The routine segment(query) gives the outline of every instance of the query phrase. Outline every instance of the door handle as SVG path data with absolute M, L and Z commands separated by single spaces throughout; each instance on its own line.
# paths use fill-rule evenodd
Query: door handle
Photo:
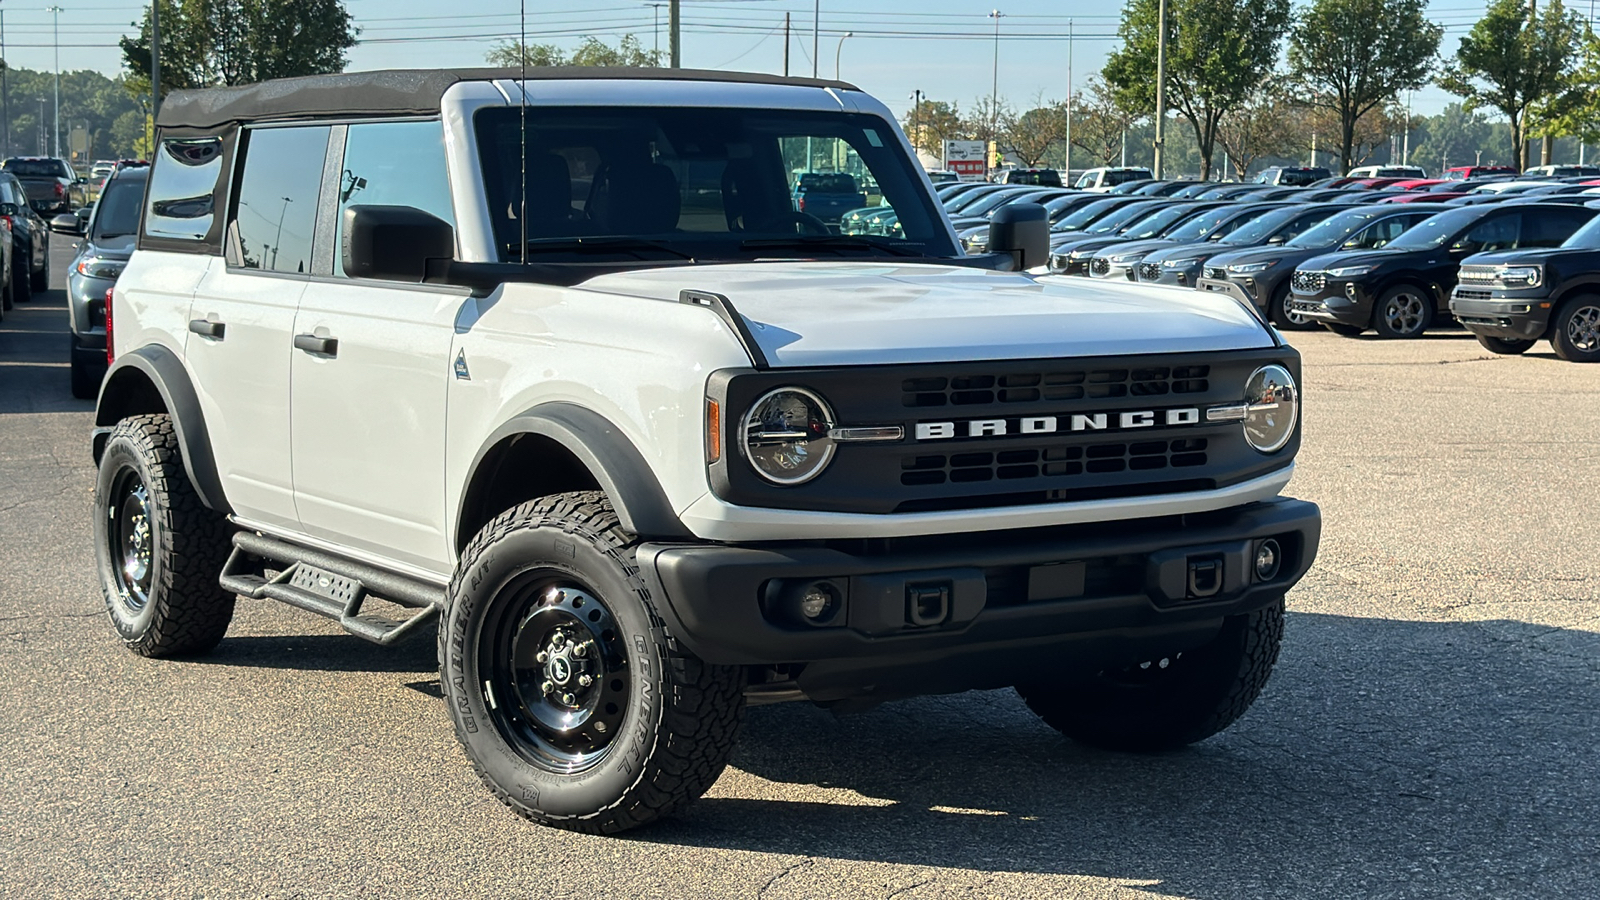
M 203 319 L 197 319 L 189 321 L 188 331 L 206 337 L 214 338 L 220 341 L 225 338 L 225 323 Z
M 295 348 L 309 353 L 320 354 L 332 357 L 337 355 L 338 342 L 336 338 L 328 337 L 321 337 L 311 334 L 297 334 L 292 341 Z

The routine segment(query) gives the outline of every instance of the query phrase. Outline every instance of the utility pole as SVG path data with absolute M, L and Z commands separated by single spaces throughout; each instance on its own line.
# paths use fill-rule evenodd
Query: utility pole
M 669 45 L 670 67 L 676 69 L 681 67 L 680 6 L 680 0 L 670 0 L 669 7 Z
M 912 114 L 912 128 L 914 136 L 914 150 L 920 152 L 922 145 L 922 132 L 920 112 L 920 104 L 923 93 L 920 89 L 915 89 L 912 96 L 914 102 Z
M 60 158 L 60 105 L 59 78 L 60 74 L 59 55 L 59 14 L 64 10 L 58 6 L 52 6 L 45 9 L 53 15 L 54 75 L 54 107 L 52 144 L 55 157 Z
M 9 114 L 9 97 L 7 71 L 8 66 L 5 65 L 4 38 L 4 11 L 0 8 L 0 118 L 3 118 L 3 148 L 0 152 L 7 156 L 12 155 L 12 149 L 10 131 L 11 118 Z
M 154 160 L 155 117 L 158 115 L 161 97 L 160 54 L 159 0 L 153 0 L 151 7 L 151 39 L 152 61 L 151 88 L 151 159 Z M 526 53 L 525 46 L 521 52 Z
M 998 132 L 998 54 L 1000 21 L 1004 14 L 996 9 L 991 12 L 990 17 L 995 20 L 993 67 L 991 102 L 991 139 L 995 148 L 989 158 L 993 159 L 999 155 Z
M 1160 0 L 1158 10 L 1158 41 L 1156 98 L 1154 131 L 1153 177 L 1161 180 L 1164 176 L 1164 126 L 1166 107 L 1165 82 L 1167 29 L 1167 0 Z
M 1402 147 L 1401 161 L 1402 165 L 1409 165 L 1409 136 L 1411 128 L 1412 102 L 1412 92 L 1408 90 L 1405 123 L 1405 130 Z
M 1072 143 L 1071 138 L 1073 91 L 1073 20 L 1069 17 L 1068 26 L 1067 91 L 1065 134 L 1066 149 L 1063 176 L 1067 185 L 1071 186 L 1071 163 Z
M 819 48 L 820 16 L 820 0 L 815 0 L 814 5 L 813 30 L 813 51 L 811 55 L 813 64 L 813 78 L 818 78 Z
M 783 72 L 785 77 L 790 75 L 791 13 L 785 12 L 784 35 Z

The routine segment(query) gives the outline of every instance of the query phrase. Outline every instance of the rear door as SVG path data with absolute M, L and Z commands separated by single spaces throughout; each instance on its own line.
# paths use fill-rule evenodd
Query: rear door
M 446 391 L 454 370 L 450 354 L 457 316 L 468 296 L 466 290 L 348 278 L 342 269 L 342 212 L 356 204 L 410 206 L 454 222 L 440 121 L 360 122 L 335 129 L 322 202 L 328 212 L 319 224 L 318 239 L 329 247 L 301 301 L 292 331 L 305 348 L 292 350 L 292 420 L 295 497 L 305 533 L 432 572 L 449 572 L 454 551 L 445 536 L 444 477 Z

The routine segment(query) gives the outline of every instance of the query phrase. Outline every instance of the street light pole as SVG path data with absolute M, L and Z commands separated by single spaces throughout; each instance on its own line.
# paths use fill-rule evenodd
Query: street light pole
M 994 19 L 995 24 L 992 85 L 991 100 L 991 139 L 995 148 L 995 155 L 998 155 L 998 56 L 1000 21 L 1004 14 L 996 9 L 991 12 L 990 17 Z
M 5 58 L 4 43 L 4 11 L 0 8 L 0 119 L 3 119 L 3 147 L 0 152 L 9 157 L 12 153 L 12 147 L 10 131 L 11 118 L 9 114 L 8 66 L 4 65 Z
M 914 136 L 914 149 L 920 152 L 922 145 L 922 130 L 920 114 L 920 103 L 923 93 L 920 89 L 915 89 L 912 96 L 914 102 L 912 114 L 912 128 Z
M 846 32 L 839 40 L 836 51 L 835 81 L 839 80 L 840 76 L 840 56 L 842 53 L 842 46 L 845 40 L 853 35 L 853 32 Z
M 676 69 L 681 67 L 680 6 L 680 0 L 670 0 L 669 7 L 669 45 L 670 67 Z
M 1157 179 L 1164 178 L 1164 124 L 1166 107 L 1165 84 L 1167 30 L 1167 0 L 1160 0 L 1158 11 L 1158 31 L 1157 76 L 1155 111 L 1153 161 L 1153 176 Z
M 820 22 L 820 0 L 815 0 L 814 5 L 813 30 L 813 50 L 812 54 L 813 70 L 813 78 L 819 77 L 819 44 Z
M 54 72 L 54 121 L 52 138 L 53 154 L 57 158 L 61 157 L 60 148 L 60 105 L 59 78 L 60 74 L 59 55 L 59 14 L 64 10 L 59 6 L 52 6 L 45 9 L 53 15 Z
M 1069 17 L 1068 26 L 1067 87 L 1067 93 L 1065 127 L 1065 156 L 1063 176 L 1067 179 L 1066 184 L 1071 186 L 1071 162 L 1072 144 L 1071 137 L 1073 94 L 1073 20 Z

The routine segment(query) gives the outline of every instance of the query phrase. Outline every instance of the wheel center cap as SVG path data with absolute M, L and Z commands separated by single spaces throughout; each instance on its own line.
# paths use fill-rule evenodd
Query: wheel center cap
M 572 675 L 572 666 L 567 659 L 560 657 L 551 659 L 548 670 L 551 680 L 559 684 L 564 685 L 568 683 Z

